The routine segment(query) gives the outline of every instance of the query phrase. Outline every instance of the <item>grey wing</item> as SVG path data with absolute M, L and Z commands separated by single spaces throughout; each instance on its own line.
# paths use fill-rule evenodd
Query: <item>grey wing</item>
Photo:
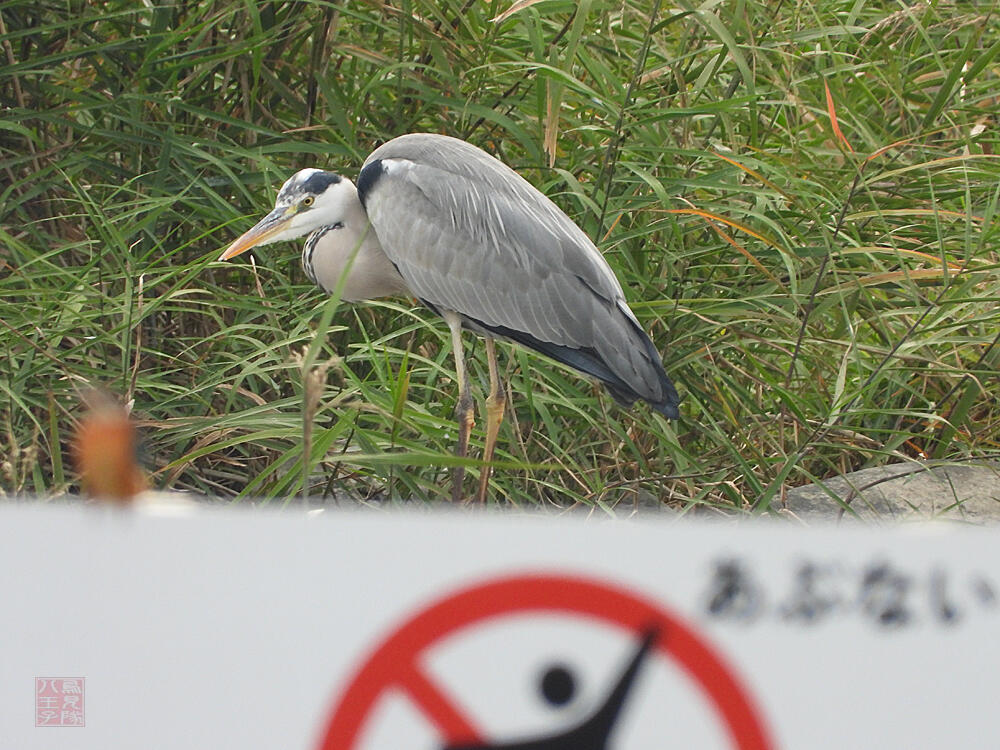
M 443 136 L 417 134 L 399 137 L 376 150 L 366 161 L 358 180 L 358 191 L 381 245 L 415 295 L 436 309 L 457 312 L 474 328 L 523 343 L 602 380 L 616 397 L 628 403 L 640 397 L 670 415 L 676 412 L 677 395 L 663 371 L 658 354 L 628 308 L 620 284 L 594 244 L 559 208 L 506 165 L 470 144 Z

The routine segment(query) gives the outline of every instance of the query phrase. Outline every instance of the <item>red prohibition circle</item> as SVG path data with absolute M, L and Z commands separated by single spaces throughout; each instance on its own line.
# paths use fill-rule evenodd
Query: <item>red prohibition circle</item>
M 733 745 L 738 750 L 773 750 L 774 746 L 749 693 L 718 653 L 677 616 L 654 602 L 617 587 L 577 577 L 556 575 L 526 575 L 495 580 L 460 591 L 424 609 L 391 633 L 360 667 L 331 713 L 319 750 L 351 750 L 356 747 L 368 716 L 388 688 L 403 690 L 443 735 L 447 745 L 474 744 L 483 740 L 477 728 L 463 715 L 418 667 L 419 656 L 435 643 L 471 625 L 494 618 L 530 612 L 559 613 L 587 617 L 639 633 L 656 626 L 664 635 L 654 647 L 665 657 L 675 661 L 704 692 L 725 725 Z

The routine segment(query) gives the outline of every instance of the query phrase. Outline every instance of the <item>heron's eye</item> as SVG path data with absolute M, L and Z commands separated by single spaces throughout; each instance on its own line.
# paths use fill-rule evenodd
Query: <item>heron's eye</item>
M 316 199 L 312 196 L 307 196 L 301 200 L 301 205 L 305 207 L 309 207 L 313 205 Z

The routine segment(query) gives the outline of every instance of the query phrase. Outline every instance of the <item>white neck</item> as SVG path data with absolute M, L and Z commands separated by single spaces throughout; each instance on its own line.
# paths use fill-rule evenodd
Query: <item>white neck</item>
M 335 224 L 319 228 L 308 237 L 303 253 L 303 266 L 314 282 L 328 293 L 332 293 L 342 284 L 341 297 L 344 301 L 353 302 L 409 293 L 406 284 L 382 249 L 375 231 L 369 224 L 368 218 L 354 190 L 353 199 L 342 204 L 341 219 Z

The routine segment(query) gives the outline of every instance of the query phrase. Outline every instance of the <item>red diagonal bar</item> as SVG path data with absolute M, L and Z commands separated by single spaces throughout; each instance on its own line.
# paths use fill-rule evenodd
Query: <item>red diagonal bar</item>
M 411 663 L 408 669 L 403 670 L 397 678 L 397 685 L 408 693 L 417 706 L 437 727 L 449 745 L 478 743 L 482 741 L 482 735 L 472 724 L 426 675 Z

